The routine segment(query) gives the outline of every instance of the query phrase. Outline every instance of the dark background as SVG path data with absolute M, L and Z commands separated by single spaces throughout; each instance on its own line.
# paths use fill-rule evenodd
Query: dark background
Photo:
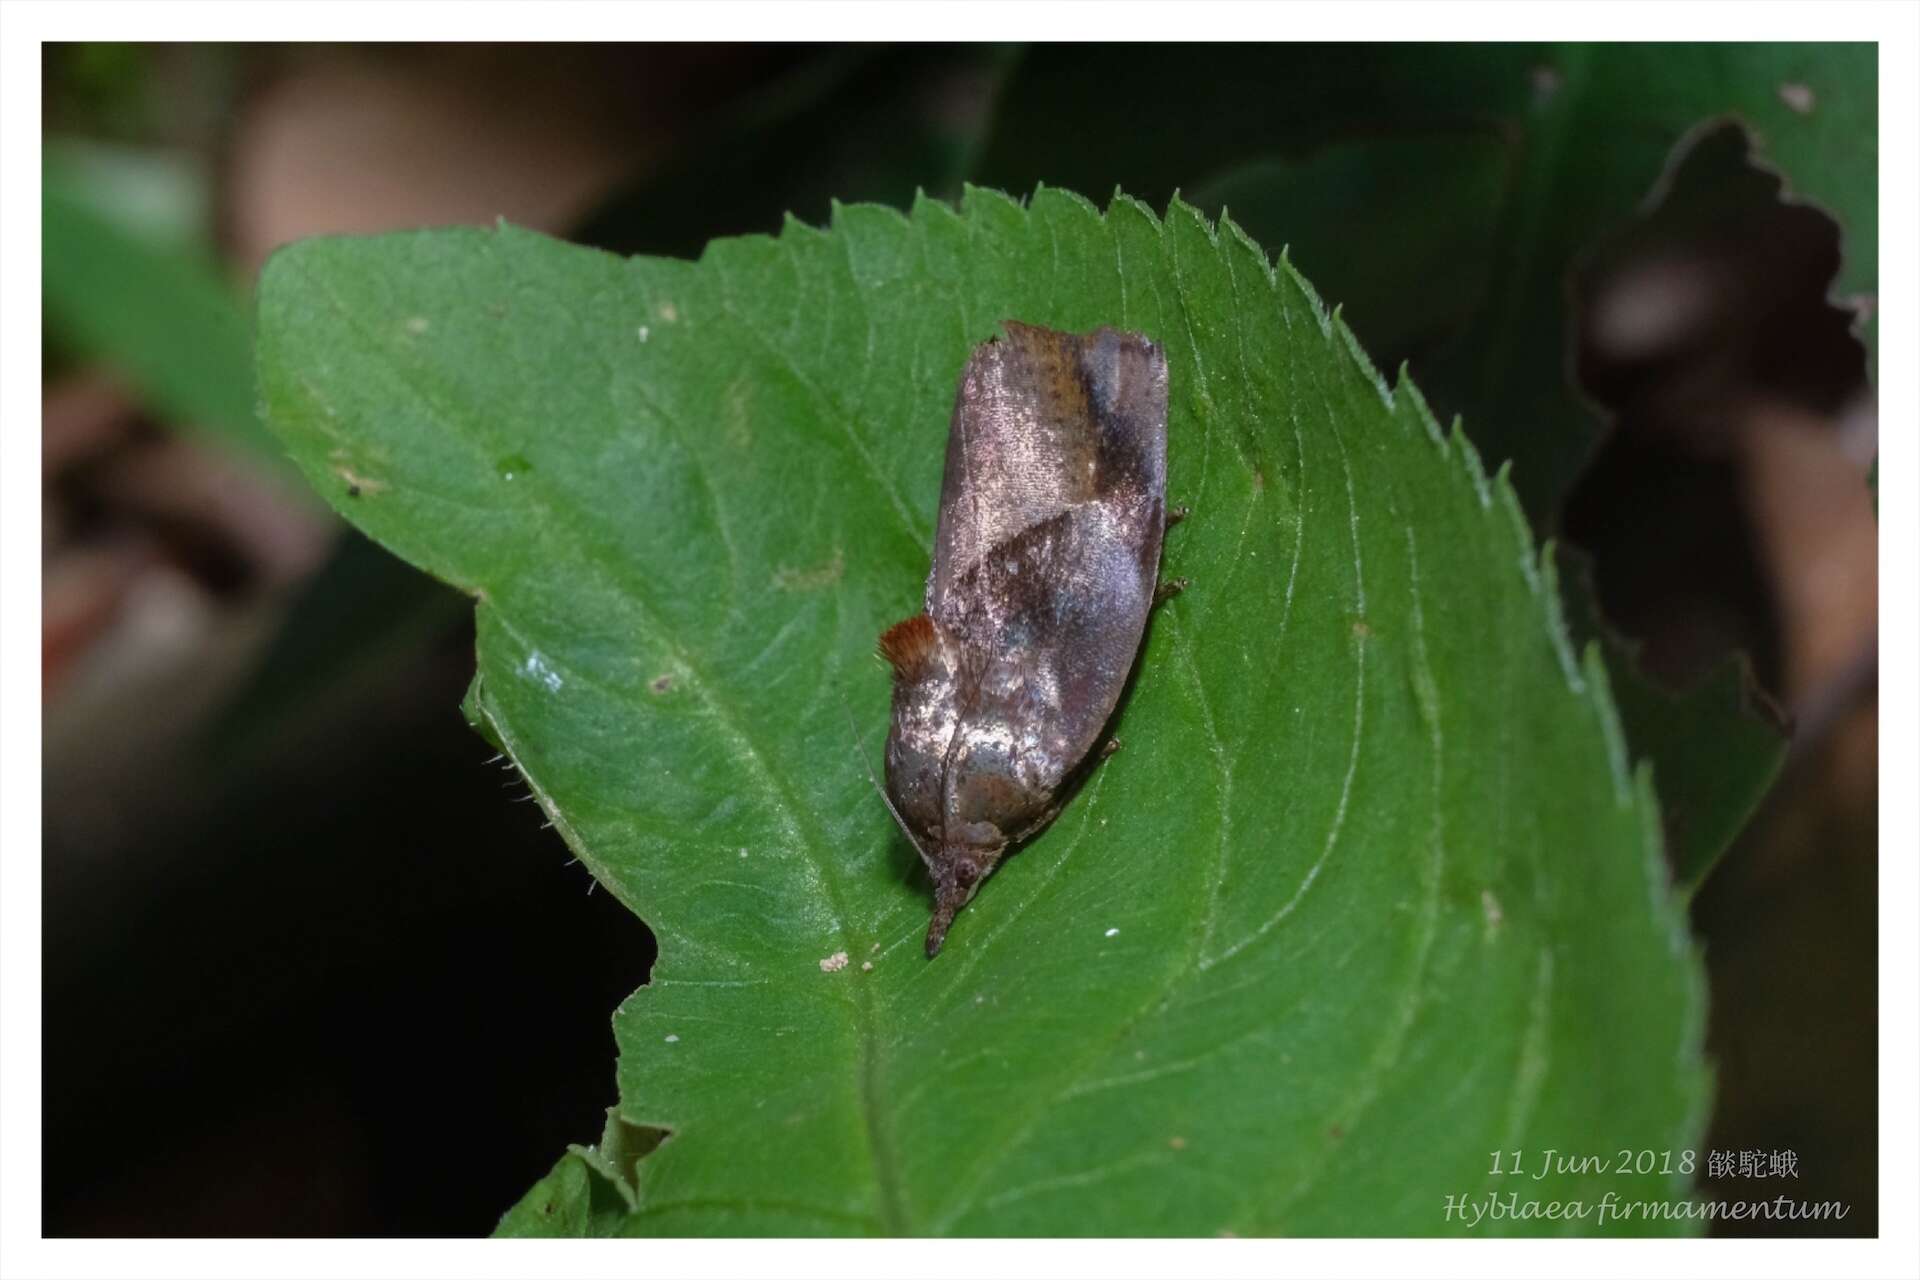
M 259 448 L 244 348 L 244 294 L 275 245 L 307 234 L 507 219 L 623 252 L 695 255 L 709 237 L 826 221 L 831 201 L 955 197 L 963 179 L 1029 192 L 1038 180 L 1100 200 L 1118 185 L 1159 209 L 1177 188 L 1211 215 L 1225 202 L 1262 244 L 1292 246 L 1292 259 L 1347 316 L 1384 370 L 1405 358 L 1443 419 L 1460 410 L 1493 462 L 1507 454 L 1541 533 L 1591 558 L 1591 578 L 1612 627 L 1639 643 L 1649 675 L 1674 688 L 1743 652 L 1753 671 L 1752 703 L 1795 724 L 1777 786 L 1694 901 L 1712 982 L 1711 1049 L 1720 1089 L 1707 1147 L 1795 1151 L 1798 1179 L 1702 1184 L 1705 1195 L 1844 1200 L 1839 1235 L 1876 1231 L 1876 530 L 1865 477 L 1876 431 L 1866 356 L 1829 295 L 1842 230 L 1814 206 L 1785 203 L 1735 123 L 1699 128 L 1677 155 L 1662 197 L 1550 264 L 1591 429 L 1481 437 L 1477 396 L 1449 362 L 1491 314 L 1500 209 L 1531 142 L 1512 114 L 1558 86 L 1553 53 L 1453 67 L 1458 102 L 1386 128 L 1374 105 L 1419 71 L 1419 51 L 1382 47 L 48 47 L 44 426 L 45 1230 L 50 1235 L 481 1234 L 573 1142 L 592 1141 L 613 1098 L 613 1007 L 647 978 L 653 943 L 644 927 L 605 895 L 460 719 L 457 704 L 472 673 L 469 609 L 326 516 Z M 199 339 L 184 299 L 201 291 L 221 341 Z M 1481 80 L 1520 65 L 1528 73 L 1478 106 Z M 150 354 L 181 329 L 195 336 L 183 362 Z

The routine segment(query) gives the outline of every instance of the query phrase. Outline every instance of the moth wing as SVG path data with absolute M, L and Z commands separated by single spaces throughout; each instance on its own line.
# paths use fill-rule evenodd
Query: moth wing
M 1104 327 L 1080 336 L 1008 320 L 1004 337 L 977 346 L 963 373 L 950 428 L 933 565 L 927 588 L 927 611 L 937 619 L 955 616 L 947 598 L 993 549 L 1061 513 L 1098 501 L 1164 500 L 1167 395 L 1165 351 L 1145 337 Z
M 949 823 L 979 820 L 989 808 L 1012 821 L 1000 829 L 1016 840 L 1041 823 L 1059 785 L 1086 758 L 1115 708 L 1139 649 L 1155 590 L 1164 516 L 1161 497 L 1141 495 L 1132 501 L 1088 502 L 1040 522 L 996 548 L 954 594 L 977 601 L 966 628 L 970 694 L 957 742 L 969 758 L 951 760 L 947 776 L 986 788 L 979 795 L 955 794 L 946 797 Z M 1000 725 L 1022 726 L 1021 733 L 968 732 L 971 725 L 987 730 Z

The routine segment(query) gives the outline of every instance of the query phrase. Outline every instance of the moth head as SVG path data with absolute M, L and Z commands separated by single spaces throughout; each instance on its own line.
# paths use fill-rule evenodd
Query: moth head
M 935 908 L 926 939 L 926 953 L 930 958 L 938 954 L 956 914 L 972 899 L 980 884 L 998 863 L 1006 847 L 1006 840 L 993 830 L 994 843 L 986 844 L 947 840 L 941 843 L 938 856 L 928 861 L 935 887 Z M 973 824 L 965 834 L 984 835 L 983 824 Z

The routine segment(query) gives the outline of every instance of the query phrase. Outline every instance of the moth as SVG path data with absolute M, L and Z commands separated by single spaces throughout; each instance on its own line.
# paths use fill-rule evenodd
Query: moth
M 1079 336 L 1009 320 L 1003 334 L 976 347 L 960 377 L 948 438 L 936 538 L 922 612 L 889 627 L 878 642 L 893 678 L 884 798 L 931 874 L 935 899 L 925 952 L 937 955 L 954 918 L 1013 845 L 1046 827 L 1096 755 L 1095 748 L 1130 676 L 1156 596 L 1186 583 L 1158 583 L 1164 528 L 1168 383 L 1165 350 L 1140 334 L 1103 327 Z

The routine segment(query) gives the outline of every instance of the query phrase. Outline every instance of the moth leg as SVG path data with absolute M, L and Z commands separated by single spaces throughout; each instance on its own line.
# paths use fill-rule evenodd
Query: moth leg
M 1121 740 L 1116 737 L 1110 737 L 1102 746 L 1096 759 L 1096 763 L 1102 762 L 1116 753 L 1122 746 Z
M 1152 603 L 1156 607 L 1182 592 L 1190 583 L 1187 578 L 1161 579 L 1156 586 Z M 1164 517 L 1164 528 L 1168 530 L 1183 521 L 1190 515 L 1191 509 L 1189 505 L 1183 503 L 1166 510 Z

